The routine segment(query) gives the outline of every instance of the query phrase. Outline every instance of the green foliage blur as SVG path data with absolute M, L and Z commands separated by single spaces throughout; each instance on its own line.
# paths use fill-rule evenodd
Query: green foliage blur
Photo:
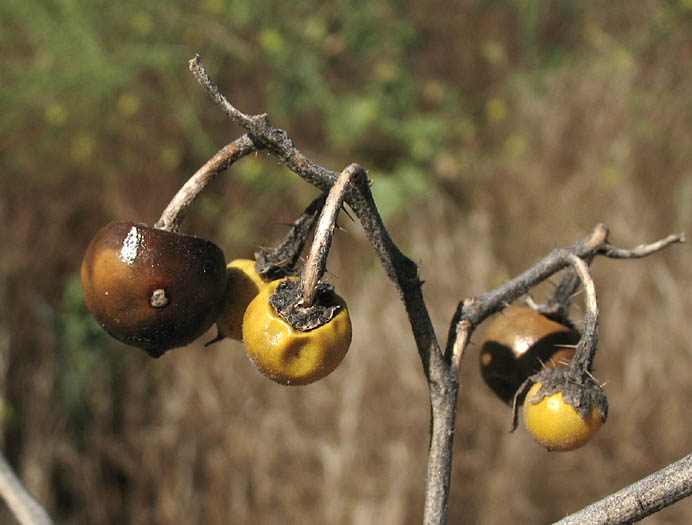
M 689 1 L 670 1 L 646 31 L 639 30 L 627 46 L 614 46 L 600 38 L 590 16 L 601 2 L 480 0 L 466 3 L 468 11 L 483 14 L 498 26 L 474 42 L 472 29 L 458 21 L 463 50 L 457 48 L 458 62 L 444 60 L 458 40 L 430 44 L 425 9 L 405 0 L 342 0 L 330 3 L 232 0 L 153 3 L 73 0 L 20 2 L 15 0 L 0 5 L 0 42 L 4 55 L 0 67 L 0 134 L 8 138 L 2 146 L 3 176 L 27 178 L 35 183 L 81 174 L 90 177 L 110 177 L 124 172 L 144 177 L 151 171 L 173 174 L 182 181 L 198 163 L 235 135 L 233 129 L 208 102 L 187 71 L 186 60 L 198 51 L 228 97 L 245 112 L 268 112 L 275 124 L 306 140 L 305 145 L 327 160 L 358 159 L 377 182 L 374 189 L 386 217 L 400 213 L 411 199 L 425 199 L 436 178 L 452 177 L 498 142 L 510 158 L 523 154 L 527 139 L 503 127 L 511 118 L 513 92 L 518 84 L 541 90 L 540 81 L 550 70 L 567 67 L 595 46 L 611 54 L 614 67 L 629 67 L 633 50 L 663 35 L 689 15 Z M 282 186 L 278 168 L 263 166 L 261 178 L 249 162 L 237 168 L 240 185 Z M 604 177 L 615 185 L 619 179 L 617 167 L 604 167 Z M 444 1 L 428 5 L 431 17 L 445 15 Z M 433 51 L 445 66 L 458 65 L 457 71 L 435 68 Z

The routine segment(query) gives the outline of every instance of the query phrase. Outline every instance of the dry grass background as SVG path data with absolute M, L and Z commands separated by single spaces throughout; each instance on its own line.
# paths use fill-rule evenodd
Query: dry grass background
M 32 180 L 4 179 L 1 193 L 0 316 L 0 380 L 3 395 L 4 449 L 26 483 L 61 523 L 208 524 L 251 523 L 397 524 L 421 522 L 428 433 L 427 386 L 400 301 L 371 254 L 357 223 L 337 235 L 329 263 L 330 278 L 350 304 L 354 327 L 353 346 L 341 367 L 325 380 L 307 387 L 288 388 L 275 385 L 254 371 L 239 343 L 226 341 L 205 349 L 198 343 L 154 361 L 137 351 L 110 342 L 86 367 L 76 407 L 65 407 L 64 368 L 77 349 L 66 347 L 58 329 L 66 310 L 63 279 L 76 271 L 88 239 L 101 224 L 117 217 L 153 221 L 178 184 L 160 172 L 143 170 L 116 177 Z M 611 20 L 606 9 L 588 37 L 598 51 L 551 72 L 536 91 L 521 74 L 496 94 L 510 107 L 500 132 L 488 124 L 480 146 L 449 151 L 431 169 L 437 185 L 427 200 L 412 200 L 403 217 L 391 219 L 393 239 L 420 265 L 426 299 L 441 339 L 459 299 L 490 289 L 530 265 L 553 248 L 581 240 L 598 221 L 609 225 L 613 244 L 628 247 L 692 227 L 692 122 L 690 110 L 692 40 L 685 30 L 657 36 L 660 40 L 622 48 L 613 38 L 657 11 L 660 2 L 644 2 L 627 17 L 620 8 Z M 598 499 L 689 453 L 692 448 L 692 326 L 690 246 L 682 245 L 640 261 L 595 260 L 593 268 L 603 316 L 595 374 L 605 385 L 611 407 L 608 421 L 592 444 L 576 452 L 548 454 L 521 429 L 508 435 L 510 412 L 479 380 L 477 346 L 471 347 L 463 363 L 450 505 L 450 523 L 547 523 Z M 419 73 L 441 79 L 461 55 L 449 52 L 463 40 L 451 14 L 429 29 L 414 11 L 434 60 L 420 61 Z M 257 243 L 278 242 L 283 226 L 309 198 L 295 177 L 286 172 L 296 202 L 276 201 L 277 211 L 258 225 Z M 692 523 L 692 502 L 686 500 L 646 520 L 650 523 Z M 192 214 L 185 229 L 215 239 L 222 229 L 218 221 Z M 358 158 L 310 153 L 334 170 Z M 215 187 L 230 203 L 237 200 L 232 173 Z M 228 257 L 250 256 L 253 247 L 223 245 Z M 492 34 L 494 26 L 480 18 L 466 30 Z M 445 2 L 433 2 L 426 10 L 443 10 Z M 578 319 L 582 306 L 577 298 L 573 312 Z M 273 160 L 252 159 L 260 168 Z M 82 421 L 81 404 L 90 408 Z M 12 523 L 4 510 L 0 522 Z M 484 326 L 472 338 L 480 342 Z

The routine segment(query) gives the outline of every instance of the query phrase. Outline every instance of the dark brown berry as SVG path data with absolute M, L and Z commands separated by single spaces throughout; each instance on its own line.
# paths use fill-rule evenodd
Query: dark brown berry
M 115 222 L 106 226 L 96 234 L 88 246 L 81 268 L 82 287 L 87 307 L 101 326 L 117 339 L 127 344 L 141 348 L 153 357 L 158 357 L 168 350 L 188 344 L 200 336 L 213 324 L 221 309 L 226 281 L 226 267 L 224 253 L 213 243 L 204 239 L 149 227 L 131 222 Z
M 574 345 L 579 341 L 580 333 L 562 324 L 558 323 L 527 307 L 509 307 L 498 314 L 489 327 L 482 343 L 480 354 L 481 374 L 488 385 L 505 403 L 511 403 L 515 393 L 526 379 L 545 367 L 553 367 L 562 368 L 568 365 L 575 353 Z

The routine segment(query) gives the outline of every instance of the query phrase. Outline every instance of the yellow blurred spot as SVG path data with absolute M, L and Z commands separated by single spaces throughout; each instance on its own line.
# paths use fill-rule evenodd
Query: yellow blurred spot
M 486 102 L 486 116 L 489 122 L 497 122 L 505 119 L 508 113 L 508 109 L 505 101 L 500 98 L 496 97 L 491 99 Z
M 46 108 L 44 114 L 44 118 L 46 122 L 51 125 L 58 126 L 64 124 L 67 120 L 68 113 L 66 108 L 62 105 L 58 103 L 50 103 Z
M 130 20 L 130 24 L 134 31 L 138 33 L 143 36 L 148 34 L 152 31 L 153 27 L 153 21 L 151 16 L 147 13 L 137 13 L 132 16 Z
M 12 406 L 5 397 L 0 397 L 0 422 L 4 423 L 11 419 L 13 415 L 13 411 Z
M 613 56 L 613 60 L 617 69 L 621 71 L 624 71 L 632 68 L 635 63 L 635 60 L 633 56 L 627 49 L 623 48 L 619 48 L 614 51 Z
M 416 160 L 422 161 L 429 159 L 433 155 L 434 151 L 433 147 L 429 140 L 423 137 L 419 137 L 414 140 L 412 144 L 411 151 L 412 157 Z
M 375 76 L 379 81 L 388 82 L 392 81 L 398 76 L 399 70 L 397 64 L 390 62 L 385 62 L 376 64 L 374 71 Z
M 304 34 L 309 41 L 319 43 L 323 42 L 326 36 L 327 32 L 324 22 L 321 18 L 317 16 L 309 17 L 305 22 Z
M 526 152 L 527 147 L 527 143 L 525 138 L 518 134 L 511 134 L 505 141 L 503 147 L 504 153 L 508 156 L 512 158 L 516 158 L 522 155 Z
M 180 165 L 181 159 L 181 153 L 179 149 L 173 146 L 169 146 L 161 149 L 159 156 L 159 161 L 162 167 L 166 169 L 172 169 L 176 168 Z
M 278 54 L 284 49 L 284 40 L 282 36 L 278 31 L 271 29 L 267 29 L 260 32 L 259 39 L 260 45 L 265 52 L 272 54 Z
M 506 273 L 499 273 L 501 274 L 497 274 L 492 278 L 490 286 L 493 288 L 496 288 L 500 286 L 506 282 L 511 277 Z
M 603 168 L 600 172 L 600 176 L 603 182 L 608 186 L 616 187 L 622 183 L 624 179 L 624 175 L 621 169 L 616 166 L 611 165 Z
M 94 145 L 94 141 L 92 138 L 84 136 L 80 136 L 73 140 L 71 147 L 71 156 L 75 161 L 82 162 L 89 160 L 93 153 Z
M 131 93 L 123 93 L 118 99 L 116 103 L 117 110 L 124 116 L 129 117 L 133 116 L 139 111 L 141 103 L 139 98 L 135 95 Z
M 692 10 L 692 0 L 679 0 L 679 7 L 684 10 Z
M 259 179 L 263 173 L 262 163 L 253 157 L 241 163 L 237 166 L 238 170 L 237 172 L 239 176 L 244 182 L 251 183 Z
M 593 46 L 598 48 L 603 47 L 607 44 L 607 39 L 604 33 L 599 26 L 593 23 L 587 23 L 584 29 L 584 37 L 587 42 Z
M 482 56 L 491 64 L 497 64 L 506 62 L 506 57 L 505 50 L 501 43 L 495 40 L 486 40 L 483 44 L 481 50 Z
M 224 8 L 224 4 L 223 0 L 204 0 L 202 6 L 205 11 L 211 14 L 220 14 Z

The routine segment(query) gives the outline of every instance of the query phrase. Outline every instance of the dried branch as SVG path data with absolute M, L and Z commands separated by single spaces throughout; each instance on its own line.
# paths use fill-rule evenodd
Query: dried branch
M 45 510 L 29 493 L 15 474 L 2 453 L 0 453 L 0 494 L 5 501 L 19 523 L 23 525 L 52 525 L 53 521 Z
M 672 244 L 685 242 L 686 238 L 685 234 L 671 235 L 659 241 L 630 250 L 626 250 L 615 248 L 607 242 L 608 228 L 599 223 L 588 237 L 568 248 L 554 250 L 526 271 L 495 289 L 477 297 L 460 302 L 453 318 L 447 346 L 446 355 L 451 355 L 456 337 L 456 325 L 465 319 L 470 325 L 470 333 L 484 320 L 491 315 L 501 310 L 507 305 L 528 293 L 530 289 L 567 267 L 569 263 L 565 255 L 571 253 L 586 261 L 598 255 L 612 256 L 612 254 L 618 254 L 617 258 L 635 258 L 653 254 Z M 573 289 L 572 278 L 579 282 L 575 274 L 566 274 L 564 289 Z
M 447 516 L 447 505 L 451 468 L 453 433 L 447 430 L 454 425 L 458 387 L 457 377 L 445 362 L 422 294 L 422 286 L 417 265 L 400 251 L 387 232 L 373 199 L 367 179 L 363 177 L 353 183 L 345 199 L 361 223 L 368 239 L 389 278 L 393 281 L 404 303 L 431 393 L 432 423 L 430 452 L 429 456 L 424 523 L 432 524 L 445 523 Z M 320 166 L 305 157 L 296 147 L 284 131 L 271 127 L 267 115 L 248 116 L 234 108 L 219 91 L 214 81 L 210 79 L 198 54 L 188 64 L 195 77 L 221 109 L 237 124 L 250 131 L 259 143 L 284 162 L 286 166 L 307 181 L 323 191 L 328 190 L 335 182 L 338 174 Z
M 692 494 L 692 453 L 681 459 L 629 486 L 557 522 L 556 525 L 605 524 L 620 524 L 636 522 Z
M 623 249 L 619 249 L 609 244 L 602 246 L 599 253 L 610 258 L 623 259 L 632 259 L 645 257 L 659 251 L 672 244 L 686 242 L 686 235 L 684 232 L 679 234 L 672 234 L 663 239 L 653 243 L 640 245 L 632 249 L 627 250 Z
M 556 250 L 520 275 L 495 290 L 460 303 L 451 322 L 447 344 L 443 355 L 422 294 L 422 286 L 417 265 L 400 251 L 387 232 L 376 206 L 366 177 L 359 177 L 351 183 L 344 199 L 361 223 L 368 239 L 386 274 L 394 284 L 404 304 L 430 390 L 431 416 L 431 434 L 426 481 L 424 524 L 446 524 L 457 400 L 459 388 L 458 373 L 464 351 L 475 328 L 486 318 L 526 293 L 534 286 L 569 265 L 569 257 L 573 255 L 587 261 L 599 254 L 610 256 L 623 253 L 607 245 L 608 228 L 599 224 L 590 236 L 567 249 Z M 263 147 L 282 161 L 286 166 L 305 180 L 323 191 L 329 190 L 339 175 L 318 165 L 303 155 L 284 131 L 272 127 L 266 114 L 252 116 L 242 113 L 228 102 L 204 68 L 200 56 L 196 55 L 189 63 L 190 70 L 220 108 L 236 123 L 248 131 L 255 147 Z M 652 253 L 674 242 L 684 242 L 684 235 L 675 239 L 636 249 L 630 253 Z M 576 283 L 569 281 L 561 287 L 561 294 L 570 296 Z

